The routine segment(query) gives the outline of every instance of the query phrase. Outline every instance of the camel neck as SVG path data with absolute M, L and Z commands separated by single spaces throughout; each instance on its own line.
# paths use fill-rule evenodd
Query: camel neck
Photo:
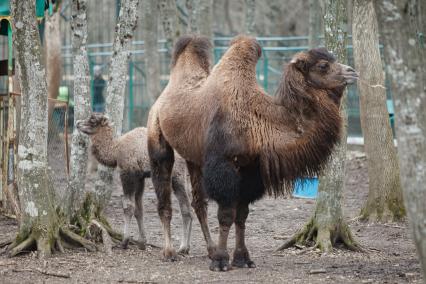
M 91 137 L 92 145 L 92 151 L 94 155 L 98 162 L 106 166 L 115 167 L 117 163 L 116 150 L 116 146 L 117 142 L 113 134 L 113 130 L 109 127 L 105 127 L 101 129 L 95 134 Z

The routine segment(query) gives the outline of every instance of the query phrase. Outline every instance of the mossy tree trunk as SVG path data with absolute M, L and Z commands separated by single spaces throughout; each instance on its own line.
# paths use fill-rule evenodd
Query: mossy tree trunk
M 197 8 L 197 22 L 198 30 L 200 34 L 207 37 L 210 39 L 214 38 L 213 37 L 212 20 L 213 14 L 213 1 L 211 0 L 196 0 L 194 1 Z
M 318 194 L 314 216 L 310 220 L 296 235 L 280 247 L 278 250 L 284 249 L 292 246 L 296 244 L 309 245 L 313 244 L 322 251 L 327 252 L 331 251 L 338 242 L 342 243 L 348 248 L 354 250 L 360 249 L 358 245 L 354 240 L 347 224 L 344 219 L 342 207 L 344 186 L 345 166 L 347 143 L 347 124 L 346 101 L 346 94 L 343 95 L 340 111 L 344 121 L 340 140 L 331 156 L 331 157 L 322 174 L 319 178 L 319 185 Z M 346 5 L 346 1 L 342 0 L 327 0 L 325 4 L 324 27 L 326 48 L 336 56 L 338 61 L 344 63 L 347 61 L 346 49 L 347 37 L 346 26 L 347 22 Z
M 319 38 L 322 33 L 322 23 L 321 19 L 323 14 L 319 0 L 309 0 L 309 35 L 308 42 L 309 48 L 314 48 L 319 47 L 320 43 L 320 38 Z
M 16 61 L 17 73 L 20 80 L 22 97 L 21 106 L 21 119 L 18 152 L 17 182 L 19 191 L 20 204 L 22 211 L 18 235 L 11 247 L 11 254 L 18 253 L 22 250 L 35 244 L 41 257 L 51 254 L 52 244 L 55 240 L 59 230 L 58 219 L 54 206 L 54 192 L 49 180 L 47 158 L 48 108 L 46 74 L 41 58 L 41 46 L 35 13 L 35 1 L 28 1 L 15 0 L 10 2 L 13 22 L 13 42 L 16 52 Z
M 382 0 L 374 1 L 385 52 L 385 60 L 387 64 L 387 73 L 390 77 L 393 97 L 395 103 L 396 125 L 396 134 L 398 142 L 398 154 L 404 198 L 408 217 L 410 221 L 414 240 L 422 267 L 424 279 L 426 279 L 426 168 L 426 47 L 425 39 L 426 29 L 426 5 L 424 1 L 412 0 Z
M 364 139 L 368 165 L 369 187 L 368 199 L 361 212 L 361 218 L 370 221 L 400 221 L 405 215 L 396 149 L 393 142 L 393 136 L 386 104 L 386 95 L 384 73 L 380 55 L 376 16 L 372 0 L 355 0 L 353 7 L 353 39 L 355 67 L 360 75 L 358 86 L 360 105 L 361 123 Z
M 157 2 L 154 0 L 146 0 L 142 2 L 142 7 L 143 15 L 142 22 L 144 45 L 144 60 L 146 76 L 146 90 L 148 94 L 149 102 L 147 102 L 150 106 L 153 104 L 160 94 L 161 87 L 160 84 L 160 62 L 158 48 L 158 15 Z
M 74 99 L 75 103 L 74 114 L 74 125 L 72 137 L 70 166 L 71 172 L 68 190 L 70 196 L 66 200 L 68 208 L 66 210 L 67 215 L 72 215 L 80 209 L 85 195 L 85 186 L 88 156 L 88 149 L 89 141 L 87 136 L 78 131 L 75 123 L 79 120 L 86 119 L 90 113 L 90 82 L 89 67 L 87 49 L 87 0 L 72 0 L 72 29 L 73 35 L 72 39 L 73 57 L 74 83 Z
M 124 105 L 124 101 L 128 70 L 128 64 L 130 56 L 131 43 L 134 31 L 137 25 L 139 0 L 121 0 L 121 4 L 118 19 L 113 46 L 113 53 L 110 64 L 110 74 L 107 87 L 106 106 L 106 113 L 113 124 L 115 135 L 120 136 L 122 132 Z M 113 188 L 113 169 L 99 165 L 98 170 L 100 179 L 96 183 L 95 188 L 94 199 L 96 210 L 100 215 L 110 199 Z
M 256 4 L 255 0 L 245 0 L 245 33 L 249 35 L 255 35 L 255 12 Z
M 18 151 L 17 181 L 22 211 L 18 235 L 9 247 L 9 252 L 12 257 L 35 246 L 40 257 L 48 256 L 55 250 L 63 252 L 64 246 L 83 246 L 88 250 L 93 251 L 97 249 L 96 245 L 69 230 L 67 220 L 62 214 L 58 214 L 56 209 L 62 209 L 68 205 L 64 202 L 55 203 L 55 193 L 49 177 L 47 154 L 48 116 L 48 105 L 46 75 L 45 68 L 41 60 L 41 45 L 35 12 L 35 1 L 11 1 L 11 7 L 13 23 L 13 42 L 16 52 L 17 75 L 20 79 L 21 91 L 21 112 L 20 135 Z
M 168 43 L 168 47 L 171 52 L 175 42 L 180 35 L 181 37 L 181 27 L 179 22 L 176 1 L 172 0 L 160 0 L 158 1 L 153 1 L 152 5 L 157 2 L 158 4 L 159 13 L 164 33 Z

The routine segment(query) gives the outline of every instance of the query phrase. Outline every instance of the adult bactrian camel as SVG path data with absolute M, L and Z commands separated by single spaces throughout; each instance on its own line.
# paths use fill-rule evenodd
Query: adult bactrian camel
M 204 40 L 196 37 L 182 37 L 176 45 L 169 83 L 151 110 L 148 125 L 148 146 L 156 192 L 159 197 L 159 211 L 166 237 L 165 256 L 169 257 L 174 253 L 170 240 L 170 174 L 173 163 L 173 148 L 187 161 L 193 183 L 193 189 L 200 197 L 204 192 L 218 203 L 219 241 L 217 248 L 211 240 L 205 220 L 205 206 L 195 206 L 196 213 L 201 222 L 211 260 L 210 270 L 225 271 L 229 269 L 229 255 L 227 251 L 227 241 L 230 228 L 235 222 L 236 242 L 232 265 L 238 267 L 254 267 L 245 244 L 245 222 L 249 211 L 248 204 L 259 199 L 266 193 L 276 196 L 290 192 L 296 178 L 317 174 L 326 161 L 339 138 L 342 121 L 339 112 L 340 100 L 346 85 L 356 82 L 357 74 L 351 67 L 337 63 L 332 55 L 324 49 L 314 49 L 297 54 L 287 66 L 275 97 L 267 95 L 256 82 L 255 66 L 261 54 L 261 48 L 254 38 L 239 36 L 231 42 L 230 47 L 209 75 Z

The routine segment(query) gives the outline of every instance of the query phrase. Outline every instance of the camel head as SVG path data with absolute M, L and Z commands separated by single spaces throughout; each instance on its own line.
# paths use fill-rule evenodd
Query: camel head
M 338 104 L 340 103 L 340 99 L 343 94 L 343 90 L 347 85 L 355 83 L 358 78 L 358 74 L 352 67 L 338 63 L 333 55 L 324 48 L 315 48 L 317 49 L 312 49 L 305 52 L 301 52 L 295 55 L 288 66 L 289 71 L 293 71 L 297 72 L 303 76 L 303 80 L 306 87 L 325 90 L 328 95 L 328 97 Z
M 92 113 L 88 119 L 82 120 L 77 121 L 76 126 L 79 131 L 85 134 L 90 136 L 95 134 L 102 128 L 106 126 L 109 126 L 109 121 L 108 117 L 101 113 Z

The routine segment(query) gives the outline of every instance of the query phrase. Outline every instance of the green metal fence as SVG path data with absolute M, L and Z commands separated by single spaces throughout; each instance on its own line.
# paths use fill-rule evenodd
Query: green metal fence
M 262 49 L 262 55 L 257 66 L 257 78 L 260 85 L 270 94 L 274 94 L 281 79 L 283 66 L 288 63 L 294 54 L 300 51 L 307 49 L 307 42 L 308 38 L 304 36 L 299 36 L 295 37 L 259 37 L 257 38 L 261 45 Z M 132 45 L 129 67 L 126 91 L 125 110 L 124 112 L 125 116 L 123 126 L 125 130 L 129 130 L 135 127 L 146 124 L 147 115 L 150 107 L 148 95 L 146 89 L 146 78 L 145 73 L 146 67 L 144 63 L 143 41 L 134 41 Z M 112 44 L 107 43 L 105 44 L 94 44 L 88 45 L 90 68 L 90 72 L 92 76 L 92 97 L 93 95 L 94 86 L 93 79 L 95 66 L 99 66 L 104 80 L 108 80 L 110 56 L 111 56 Z M 359 100 L 357 93 L 356 86 L 351 86 L 348 91 L 348 97 L 349 135 L 354 136 L 362 136 L 359 118 Z M 72 51 L 70 45 L 63 47 L 63 67 L 62 86 L 66 86 L 72 100 L 73 91 Z M 170 53 L 166 46 L 166 40 L 160 40 L 158 43 L 158 48 L 160 55 L 160 67 L 161 85 L 164 87 L 167 83 L 169 71 L 170 57 Z M 218 37 L 214 39 L 214 61 L 217 62 L 226 50 L 231 39 L 230 37 Z M 353 66 L 352 46 L 348 45 L 348 52 L 349 64 Z M 392 103 L 390 93 L 388 93 L 388 106 L 392 110 Z M 106 87 L 104 90 L 104 97 L 106 94 Z

